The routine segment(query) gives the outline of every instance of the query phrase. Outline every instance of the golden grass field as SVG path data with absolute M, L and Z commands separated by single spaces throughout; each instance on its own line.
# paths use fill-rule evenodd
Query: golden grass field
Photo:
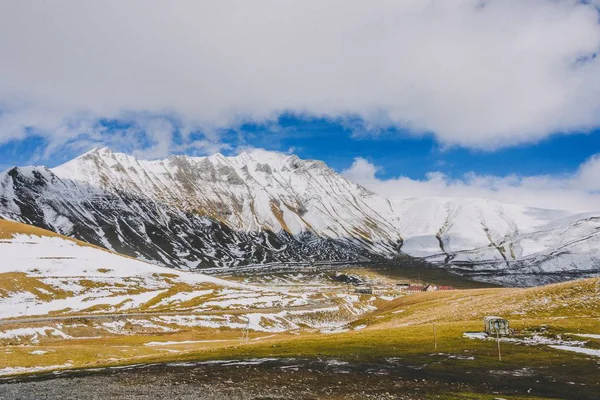
M 513 343 L 501 343 L 503 360 L 499 361 L 496 342 L 489 340 L 475 340 L 463 337 L 463 331 L 482 331 L 484 315 L 498 315 L 509 319 L 518 339 L 534 336 L 574 338 L 573 334 L 600 334 L 600 277 L 526 289 L 482 288 L 404 295 L 390 301 L 378 301 L 376 310 L 356 317 L 348 326 L 349 331 L 326 335 L 310 328 L 278 333 L 250 332 L 250 341 L 240 341 L 241 331 L 227 328 L 214 329 L 193 327 L 181 328 L 175 332 L 135 332 L 134 327 L 127 335 L 107 334 L 99 335 L 93 324 L 84 318 L 68 332 L 74 338 L 47 337 L 37 343 L 5 342 L 0 349 L 0 370 L 40 367 L 40 371 L 58 369 L 73 369 L 171 361 L 255 358 L 266 357 L 294 357 L 298 358 L 331 357 L 358 362 L 371 362 L 396 356 L 408 365 L 425 366 L 432 371 L 457 375 L 470 374 L 477 376 L 492 371 L 517 371 L 524 368 L 537 369 L 564 381 L 600 386 L 600 359 L 581 354 L 558 350 L 542 345 L 529 346 Z M 52 293 L 50 288 L 19 273 L 0 273 L 0 298 L 20 289 L 38 291 L 40 296 L 68 296 L 70 293 Z M 55 235 L 40 229 L 6 221 L 0 221 L 0 238 L 6 239 L 17 233 L 36 235 Z M 589 338 L 585 346 L 591 349 L 600 349 L 600 339 Z M 191 288 L 176 283 L 163 296 Z M 22 324 L 0 326 L 0 330 L 24 328 Z M 29 323 L 26 328 L 43 327 L 47 323 Z M 435 323 L 437 347 L 434 347 L 433 327 Z M 468 399 L 478 395 L 465 393 L 463 398 Z M 198 300 L 192 300 L 189 306 L 195 306 Z M 358 274 L 366 272 L 353 269 Z
M 530 289 L 482 289 L 424 293 L 405 296 L 390 302 L 375 312 L 362 316 L 352 326 L 368 325 L 362 330 L 331 334 L 309 332 L 268 334 L 264 333 L 251 333 L 251 342 L 240 342 L 240 330 L 193 328 L 180 332 L 120 336 L 116 335 L 90 339 L 52 339 L 38 345 L 6 345 L 0 352 L 0 368 L 21 366 L 58 365 L 68 362 L 75 368 L 89 366 L 125 364 L 143 361 L 253 357 L 310 357 L 320 355 L 357 359 L 367 359 L 381 357 L 403 357 L 416 361 L 426 360 L 433 351 L 461 354 L 477 352 L 476 362 L 457 360 L 445 362 L 470 367 L 485 365 L 496 368 L 522 365 L 541 366 L 550 361 L 560 359 L 562 363 L 597 364 L 582 355 L 552 350 L 542 346 L 526 346 L 503 344 L 505 358 L 499 363 L 494 342 L 466 339 L 461 336 L 464 331 L 481 331 L 483 315 L 496 314 L 507 317 L 519 334 L 538 332 L 542 326 L 546 335 L 577 333 L 600 333 L 600 279 L 596 278 Z M 168 342 L 196 341 L 199 343 L 172 344 L 150 347 L 147 342 Z M 435 321 L 439 348 L 434 349 L 432 325 Z M 52 351 L 43 357 L 32 355 L 32 350 L 47 350 Z M 590 340 L 590 348 L 600 348 L 600 340 Z M 548 307 L 547 301 L 557 305 Z M 85 333 L 85 326 L 80 328 Z

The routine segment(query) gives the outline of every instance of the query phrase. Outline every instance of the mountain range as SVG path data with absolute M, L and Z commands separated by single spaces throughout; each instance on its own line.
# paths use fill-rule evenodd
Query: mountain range
M 30 224 L 164 266 L 189 270 L 223 270 L 255 264 L 298 264 L 298 268 L 316 262 L 399 262 L 417 258 L 478 280 L 516 286 L 526 286 L 600 274 L 600 214 L 539 209 L 479 199 L 419 198 L 388 199 L 344 178 L 321 161 L 303 160 L 294 155 L 257 150 L 230 157 L 217 154 L 206 157 L 172 156 L 164 160 L 147 161 L 103 148 L 97 148 L 55 168 L 37 167 L 16 167 L 0 173 L 0 217 Z

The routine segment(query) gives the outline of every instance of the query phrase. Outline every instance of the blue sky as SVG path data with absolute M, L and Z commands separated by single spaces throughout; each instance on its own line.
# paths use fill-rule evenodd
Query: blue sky
M 504 176 L 513 174 L 525 176 L 538 175 L 561 175 L 574 173 L 584 161 L 600 151 L 600 131 L 596 131 L 565 135 L 555 134 L 536 143 L 491 151 L 468 149 L 458 146 L 443 146 L 431 135 L 419 135 L 400 129 L 368 130 L 361 124 L 348 125 L 345 121 L 286 114 L 268 124 L 244 124 L 234 129 L 223 129 L 219 131 L 220 142 L 230 147 L 222 149 L 224 154 L 233 155 L 245 147 L 255 147 L 284 152 L 292 152 L 303 158 L 321 159 L 338 171 L 348 169 L 356 157 L 363 157 L 381 168 L 377 175 L 382 179 L 400 176 L 405 176 L 415 179 L 423 179 L 428 172 L 439 171 L 456 178 L 470 172 L 486 175 Z M 66 149 L 48 157 L 41 156 L 47 143 L 42 137 L 32 136 L 24 140 L 15 140 L 0 146 L 0 168 L 5 169 L 17 165 L 41 164 L 52 167 L 75 157 L 84 151 L 102 143 L 92 143 L 81 149 Z M 125 126 L 114 121 L 105 123 L 109 132 Z M 113 145 L 113 150 L 129 152 L 133 150 L 130 146 Z M 182 151 L 178 153 L 199 155 L 196 151 Z M 203 137 L 201 131 L 194 135 Z
M 452 176 L 460 176 L 469 172 L 496 175 L 539 175 L 544 174 L 557 175 L 573 173 L 587 159 L 600 151 L 600 131 L 596 131 L 565 135 L 555 134 L 537 143 L 517 146 L 491 151 L 469 149 L 458 146 L 445 146 L 440 144 L 433 135 L 420 135 L 399 129 L 388 129 L 383 132 L 363 130 L 355 131 L 342 122 L 323 119 L 302 119 L 286 116 L 277 121 L 278 132 L 274 134 L 269 127 L 242 127 L 243 135 L 248 145 L 281 151 L 291 150 L 302 158 L 314 158 L 322 160 L 338 171 L 348 168 L 354 158 L 359 157 L 366 158 L 382 168 L 378 175 L 383 179 L 402 175 L 414 178 L 422 178 L 430 171 L 441 171 Z

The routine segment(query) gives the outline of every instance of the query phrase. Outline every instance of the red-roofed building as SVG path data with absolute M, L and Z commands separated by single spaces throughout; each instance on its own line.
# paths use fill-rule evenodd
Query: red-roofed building
M 438 289 L 436 290 L 443 291 L 454 290 L 456 289 L 451 286 L 449 286 L 445 285 L 447 286 L 441 285 L 443 286 L 438 286 Z
M 425 286 L 421 285 L 410 285 L 405 289 L 409 292 L 422 292 L 425 288 Z

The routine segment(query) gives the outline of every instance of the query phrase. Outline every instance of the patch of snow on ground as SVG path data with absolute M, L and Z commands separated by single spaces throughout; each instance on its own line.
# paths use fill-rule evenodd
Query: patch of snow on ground
M 102 327 L 111 333 L 118 334 L 123 333 L 123 330 L 127 322 L 123 321 L 113 321 L 111 322 L 105 322 L 101 324 Z
M 66 339 L 72 338 L 68 335 L 63 332 L 53 327 L 47 326 L 42 327 L 20 328 L 12 329 L 0 332 L 0 339 L 28 339 L 34 343 L 38 342 L 40 337 L 53 337 L 51 336 L 60 337 Z
M 570 346 L 562 345 L 550 345 L 549 347 L 560 350 L 569 351 L 584 354 L 593 356 L 598 357 L 600 357 L 600 350 L 596 349 L 591 349 L 579 347 Z
M 153 347 L 156 346 L 179 345 L 184 344 L 208 343 L 215 342 L 223 342 L 228 340 L 199 340 L 197 341 L 179 341 L 149 342 L 143 345 Z
M 329 328 L 321 329 L 320 332 L 326 334 L 333 334 L 347 332 L 350 330 L 348 328 L 340 327 L 332 327 L 334 328 Z
M 39 350 L 36 350 L 29 352 L 29 354 L 36 355 L 43 355 L 48 353 L 50 351 Z
M 348 362 L 334 359 L 330 359 L 332 360 L 327 360 L 326 363 L 329 366 L 340 366 L 349 364 Z
M 506 338 L 500 337 L 500 341 L 503 342 L 530 345 L 562 345 L 577 346 L 581 346 L 585 345 L 586 341 L 574 341 L 564 340 L 559 336 L 556 338 L 550 338 L 538 335 L 533 335 L 532 337 L 524 338 Z
M 488 336 L 487 333 L 483 332 L 464 332 L 463 335 L 463 337 L 471 339 L 487 339 Z
M 587 338 L 596 339 L 600 339 L 600 334 L 578 334 L 572 333 L 574 334 L 570 334 L 570 335 Z
M 163 299 L 155 306 L 160 306 L 167 305 L 173 303 L 181 303 L 189 301 L 199 297 L 205 296 L 213 293 L 215 290 L 195 290 L 197 291 L 185 292 L 180 292 L 173 295 L 169 297 Z
M 509 337 L 499 337 L 500 342 L 519 344 L 523 344 L 528 346 L 543 345 L 558 345 L 581 346 L 585 345 L 586 341 L 575 341 L 562 339 L 560 335 L 556 338 L 551 338 L 539 335 L 532 335 L 534 336 L 521 338 Z M 470 339 L 491 340 L 496 340 L 496 337 L 483 332 L 464 332 L 463 336 Z

